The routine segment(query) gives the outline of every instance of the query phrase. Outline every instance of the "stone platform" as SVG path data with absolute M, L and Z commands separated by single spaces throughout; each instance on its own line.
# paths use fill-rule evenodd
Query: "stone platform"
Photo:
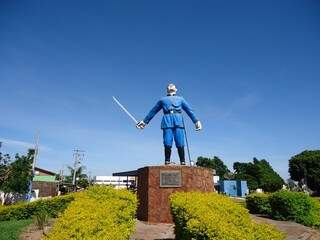
M 214 191 L 213 180 L 213 173 L 211 169 L 199 167 L 195 167 L 176 165 L 164 165 L 162 166 L 151 166 L 138 169 L 138 196 L 139 202 L 137 216 L 139 220 L 154 223 L 171 223 L 173 222 L 170 210 L 169 194 L 178 191 L 191 191 L 210 192 Z
M 174 224 L 162 223 L 148 223 L 137 220 L 136 224 L 136 228 L 135 231 L 130 238 L 130 240 L 174 240 L 175 238 L 174 228 Z

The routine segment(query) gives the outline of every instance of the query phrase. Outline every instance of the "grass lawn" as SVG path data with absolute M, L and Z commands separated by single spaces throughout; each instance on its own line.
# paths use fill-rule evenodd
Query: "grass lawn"
M 24 228 L 33 222 L 32 221 L 31 219 L 29 220 L 20 220 L 4 221 L 0 221 L 0 240 L 17 240 L 19 239 L 19 235 L 23 228 Z

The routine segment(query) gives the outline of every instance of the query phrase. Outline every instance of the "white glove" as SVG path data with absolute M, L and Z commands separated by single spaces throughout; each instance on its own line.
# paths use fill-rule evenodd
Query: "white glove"
M 143 120 L 141 121 L 136 124 L 136 128 L 143 129 L 145 128 L 146 124 Z
M 198 131 L 202 129 L 202 126 L 200 121 L 197 121 L 195 124 L 196 131 Z

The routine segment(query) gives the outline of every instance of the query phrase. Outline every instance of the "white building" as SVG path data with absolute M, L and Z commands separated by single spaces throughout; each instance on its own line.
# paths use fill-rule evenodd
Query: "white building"
M 213 176 L 213 182 L 215 185 L 219 183 L 220 177 L 218 176 Z
M 93 182 L 95 184 L 100 184 L 111 185 L 118 189 L 123 188 L 127 188 L 135 184 L 135 177 L 128 176 L 95 176 Z

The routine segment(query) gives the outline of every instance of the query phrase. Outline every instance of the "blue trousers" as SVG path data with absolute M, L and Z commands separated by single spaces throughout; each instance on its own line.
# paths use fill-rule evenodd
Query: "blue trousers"
M 180 147 L 184 147 L 184 129 L 179 127 L 174 127 L 176 128 L 164 128 L 163 131 L 163 142 L 165 147 L 169 147 L 171 148 L 173 143 L 173 139 L 175 140 L 175 144 L 177 148 Z

